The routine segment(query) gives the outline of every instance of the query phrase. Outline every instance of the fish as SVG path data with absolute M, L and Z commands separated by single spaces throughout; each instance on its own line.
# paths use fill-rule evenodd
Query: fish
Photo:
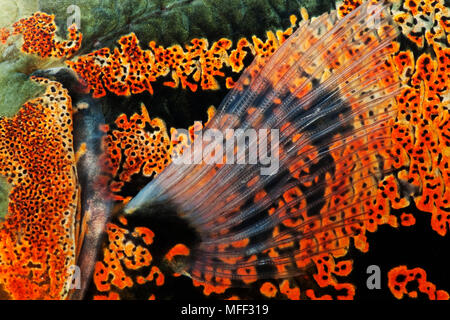
M 391 144 L 390 132 L 395 113 L 395 98 L 401 86 L 390 56 L 398 32 L 387 9 L 388 4 L 364 3 L 340 20 L 336 10 L 299 23 L 298 29 L 269 57 L 257 57 L 244 72 L 218 108 L 216 113 L 192 143 L 185 146 L 180 155 L 126 204 L 123 210 L 126 215 L 167 219 L 176 217 L 184 221 L 195 234 L 195 241 L 190 247 L 166 257 L 173 271 L 203 283 L 225 287 L 244 286 L 261 279 L 283 279 L 303 274 L 314 258 L 327 252 L 337 257 L 346 255 L 351 238 L 356 242 L 362 226 L 372 209 L 378 183 L 391 171 L 386 151 Z

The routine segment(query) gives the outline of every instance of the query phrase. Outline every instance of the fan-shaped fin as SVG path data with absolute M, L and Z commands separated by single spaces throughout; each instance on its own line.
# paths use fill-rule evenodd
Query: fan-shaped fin
M 294 34 L 269 58 L 258 58 L 246 70 L 206 127 L 202 135 L 183 151 L 183 155 L 140 192 L 127 206 L 125 211 L 129 213 L 145 206 L 169 205 L 199 233 L 200 242 L 186 261 L 185 272 L 202 281 L 220 283 L 225 279 L 241 280 L 246 284 L 260 277 L 286 277 L 301 273 L 315 255 L 330 251 L 335 255 L 343 255 L 349 245 L 350 237 L 358 234 L 366 215 L 370 211 L 378 182 L 384 175 L 383 154 L 390 142 L 389 125 L 394 113 L 393 98 L 398 91 L 398 82 L 389 57 L 392 42 L 397 33 L 383 5 L 372 5 L 365 3 L 341 20 L 332 12 L 312 20 L 302 21 Z

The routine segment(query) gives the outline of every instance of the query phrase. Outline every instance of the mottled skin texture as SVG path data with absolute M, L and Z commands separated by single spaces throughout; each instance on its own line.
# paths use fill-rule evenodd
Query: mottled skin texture
M 394 19 L 400 26 L 405 37 L 392 60 L 403 79 L 404 89 L 397 98 L 398 115 L 392 125 L 393 147 L 386 150 L 384 156 L 388 163 L 394 170 L 381 181 L 375 191 L 375 202 L 370 205 L 371 215 L 364 223 L 364 230 L 354 244 L 360 251 L 368 251 L 370 246 L 363 232 L 372 233 L 387 225 L 394 227 L 414 225 L 414 215 L 429 213 L 432 229 L 442 237 L 446 236 L 448 228 L 449 170 L 449 141 L 450 133 L 448 99 L 449 50 L 448 52 L 449 12 L 442 1 L 404 1 L 397 1 L 394 11 Z M 171 296 L 170 285 L 182 284 L 189 288 L 189 281 L 197 297 L 208 296 L 216 298 L 258 297 L 295 299 L 300 297 L 312 299 L 351 298 L 355 295 L 355 285 L 345 282 L 352 269 L 351 255 L 336 259 L 330 254 L 315 258 L 304 276 L 286 280 L 254 280 L 248 288 L 236 290 L 194 281 L 173 273 L 164 260 L 167 253 L 183 239 L 171 238 L 159 230 L 163 224 L 153 221 L 129 221 L 121 216 L 107 226 L 108 241 L 103 250 L 103 256 L 96 266 L 91 297 L 100 298 L 163 298 Z M 227 49 L 230 54 L 219 63 L 229 62 L 235 73 L 242 69 L 236 57 L 238 51 L 253 43 L 246 54 L 263 54 L 271 51 L 269 46 L 262 52 L 257 52 L 258 44 L 268 43 L 276 36 L 268 34 L 267 42 L 258 39 L 244 40 Z M 122 186 L 148 175 L 133 169 L 129 174 L 116 175 L 119 188 L 112 190 L 119 201 L 130 197 L 128 189 Z M 342 16 L 352 10 L 361 1 L 346 1 L 337 6 Z M 433 296 L 440 299 L 448 299 L 448 295 L 443 289 Z M 115 89 L 111 91 L 120 94 L 131 94 L 133 89 Z M 95 75 L 86 79 L 94 89 L 97 84 Z M 128 47 L 137 39 L 132 36 L 128 36 L 124 45 Z M 199 65 L 200 74 L 209 74 L 204 64 Z M 194 39 L 193 45 L 202 48 L 202 39 Z M 423 289 L 428 298 L 432 298 L 434 290 Z M 140 163 L 140 168 L 153 161 L 143 159 Z M 203 47 L 199 52 L 206 53 L 213 45 Z M 413 18 L 417 21 L 412 29 L 408 24 Z M 402 298 L 394 286 L 393 292 L 395 297 Z M 144 132 L 142 136 L 151 141 L 151 135 Z M 169 64 L 179 67 L 176 62 L 169 59 Z M 82 72 L 84 66 L 73 64 Z M 127 151 L 124 155 L 125 163 L 129 160 Z M 432 23 L 422 22 L 421 15 Z M 121 152 L 131 149 L 118 146 Z M 389 275 L 401 272 L 398 267 Z M 131 119 L 122 114 L 118 119 Z M 143 275 L 135 275 L 135 270 L 140 270 Z M 196 60 L 203 55 L 194 53 Z M 186 84 L 187 91 L 194 88 Z M 201 89 L 214 89 L 213 85 Z M 160 48 L 163 54 L 169 49 Z M 126 166 L 122 166 L 123 173 L 127 171 Z M 329 291 L 326 295 L 320 287 Z M 232 81 L 227 79 L 227 84 L 232 85 Z M 107 94 L 99 89 L 100 95 Z M 410 292 L 409 297 L 417 295 Z M 152 117 L 152 121 L 160 121 Z
M 409 193 L 401 190 L 406 187 L 398 181 L 399 177 L 405 174 L 405 171 L 396 171 L 397 173 L 387 176 L 384 182 L 381 183 L 377 192 L 377 199 L 373 206 L 372 218 L 367 219 L 366 224 L 367 231 L 374 232 L 378 230 L 380 225 L 387 224 L 393 227 L 398 227 L 399 224 L 406 227 L 413 225 L 415 220 L 413 215 L 405 212 L 399 213 L 391 211 L 390 208 L 397 210 L 408 207 L 408 210 L 412 210 Z M 431 170 L 444 177 L 443 185 L 448 185 L 448 180 L 444 180 L 448 173 L 448 164 L 445 168 L 445 159 L 447 159 L 448 154 L 445 135 L 442 134 L 441 127 L 443 130 L 448 122 L 447 94 L 448 88 L 441 88 L 442 93 L 436 99 L 429 99 L 429 101 L 439 101 L 435 108 L 441 108 L 434 113 L 439 117 L 433 116 L 436 128 L 432 131 L 441 132 L 440 138 L 433 143 L 429 141 L 430 147 L 435 146 L 434 150 L 439 153 L 444 161 L 440 166 L 441 170 Z M 394 62 L 400 73 L 404 78 L 403 82 L 408 83 L 409 78 L 416 79 L 420 75 L 420 71 L 423 67 L 419 64 L 415 73 L 413 68 L 414 64 L 414 57 L 411 50 L 400 50 L 394 57 Z M 403 167 L 402 163 L 406 165 L 413 172 L 414 166 L 409 165 L 408 157 L 398 158 L 396 149 L 404 147 L 400 145 L 401 140 L 394 139 L 394 142 L 399 145 L 388 151 L 387 157 L 392 159 L 392 167 L 399 168 Z M 278 293 L 286 292 L 286 282 L 281 282 L 277 284 L 284 287 L 284 292 L 277 287 L 273 287 L 274 283 L 268 284 L 265 282 L 260 283 L 260 293 L 268 297 L 284 297 Z M 446 57 L 442 57 L 439 66 L 433 69 L 435 73 L 432 79 L 442 79 L 438 81 L 445 86 L 448 80 L 446 80 L 448 64 L 444 62 Z M 341 261 L 336 269 L 337 273 L 327 279 L 339 279 L 338 276 L 345 276 L 351 272 L 352 265 L 350 261 Z M 317 273 L 314 277 L 321 287 L 327 287 L 331 282 L 324 281 L 325 277 L 324 270 L 334 270 L 334 267 L 330 268 L 323 268 L 316 262 Z M 426 193 L 426 183 L 422 183 L 418 181 L 419 186 L 425 185 L 425 188 L 421 187 L 415 189 L 413 197 L 420 206 L 420 201 Z M 402 109 L 401 106 L 403 100 L 399 96 L 399 116 L 395 122 L 403 124 L 405 120 L 411 122 L 411 115 L 407 118 L 402 118 L 405 113 Z M 441 223 L 439 229 L 434 221 L 442 221 L 442 214 L 439 219 L 437 218 L 432 219 L 432 225 L 434 229 L 443 235 L 445 228 L 445 223 Z M 331 295 L 316 296 L 312 290 L 308 289 L 304 291 L 308 298 L 337 298 L 337 296 Z M 210 295 L 214 292 L 221 293 L 225 290 L 218 288 L 204 286 L 203 294 Z M 368 251 L 368 243 L 361 237 L 362 242 L 357 245 L 364 251 Z M 437 193 L 437 199 L 444 201 L 447 197 L 445 195 L 446 189 L 444 188 L 441 192 Z M 336 289 L 343 287 L 348 286 L 347 293 L 353 292 L 354 288 L 350 283 L 345 285 L 336 285 Z M 393 134 L 396 139 L 399 132 L 399 124 L 393 124 Z M 434 45 L 437 57 L 442 56 L 438 51 L 446 51 L 445 46 L 438 47 Z M 339 8 L 344 16 L 346 10 L 352 10 L 352 4 Z M 422 117 L 426 116 L 426 112 L 432 110 L 424 106 L 422 109 Z M 399 7 L 398 11 L 404 10 L 406 12 L 411 9 L 407 5 Z M 231 290 L 228 294 L 224 294 L 223 298 L 230 297 L 236 297 Z M 429 209 L 423 211 L 439 210 L 439 206 L 429 206 Z M 446 12 L 441 2 L 437 7 Z M 438 24 L 441 31 L 445 26 L 445 24 Z M 397 21 L 401 12 L 393 17 Z M 298 296 L 295 293 L 288 297 L 294 298 Z M 438 296 L 445 299 L 446 295 L 443 294 Z M 421 142 L 417 140 L 416 145 L 420 146 Z M 426 177 L 424 176 L 415 174 L 416 177 Z M 426 75 L 422 75 L 422 79 L 426 79 Z M 449 13 L 442 13 L 443 17 Z M 408 112 L 415 113 L 414 109 Z M 403 32 L 407 35 L 407 29 Z M 440 148 L 435 148 L 438 144 Z M 341 267 L 343 271 L 338 271 Z M 194 286 L 199 284 L 194 282 Z M 331 285 L 332 283 L 337 280 L 332 280 Z M 406 89 L 402 94 L 405 94 Z
M 70 286 L 71 268 L 75 263 L 75 220 L 78 198 L 78 186 L 73 147 L 72 128 L 72 111 L 71 98 L 61 84 L 40 78 L 35 79 L 47 87 L 45 95 L 27 102 L 14 118 L 4 118 L 0 120 L 0 173 L 6 177 L 11 189 L 6 220 L 0 224 L 0 282 L 2 286 L 2 294 L 12 299 L 62 299 L 67 296 Z
M 437 289 L 435 285 L 427 280 L 426 272 L 421 268 L 415 268 L 410 270 L 405 266 L 399 266 L 389 271 L 388 276 L 389 279 L 388 284 L 389 288 L 394 296 L 398 299 L 402 299 L 406 295 L 412 298 L 417 298 L 419 294 L 426 295 L 429 300 L 449 300 L 449 295 L 447 291 Z M 413 284 L 414 288 L 411 288 Z

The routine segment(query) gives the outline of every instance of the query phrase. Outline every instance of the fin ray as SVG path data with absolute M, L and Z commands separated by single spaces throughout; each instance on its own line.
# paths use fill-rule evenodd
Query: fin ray
M 365 220 L 375 194 L 371 193 L 385 173 L 378 156 L 389 144 L 390 121 L 394 115 L 392 100 L 398 91 L 399 84 L 395 72 L 389 62 L 389 48 L 397 33 L 384 5 L 364 4 L 340 20 L 335 11 L 311 20 L 302 21 L 297 29 L 271 57 L 257 58 L 244 72 L 204 130 L 213 129 L 227 135 L 227 130 L 266 129 L 278 129 L 279 137 L 269 135 L 253 140 L 259 151 L 262 144 L 279 163 L 279 170 L 267 175 L 260 174 L 261 164 L 248 164 L 242 161 L 250 158 L 251 141 L 243 152 L 233 144 L 223 149 L 223 163 L 171 164 L 126 205 L 125 212 L 131 212 L 141 207 L 168 202 L 198 233 L 201 242 L 192 250 L 185 272 L 202 281 L 213 281 L 211 275 L 238 280 L 256 276 L 239 273 L 241 268 L 254 268 L 259 277 L 284 277 L 303 272 L 304 266 L 320 253 L 344 252 L 348 248 L 350 236 L 356 236 Z M 183 151 L 192 157 L 203 156 L 195 147 L 195 142 Z M 214 149 L 220 142 L 200 141 L 201 150 Z M 357 192 L 355 185 L 365 185 L 365 193 Z M 227 163 L 230 155 L 238 164 Z M 376 18 L 379 25 L 370 25 L 370 21 Z

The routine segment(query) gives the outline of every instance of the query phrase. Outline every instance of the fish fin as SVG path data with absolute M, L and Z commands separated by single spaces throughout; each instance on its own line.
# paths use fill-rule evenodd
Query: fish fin
M 303 20 L 295 31 L 271 57 L 258 57 L 246 70 L 220 106 L 216 115 L 206 126 L 202 138 L 197 139 L 183 151 L 182 159 L 171 164 L 126 206 L 126 213 L 157 203 L 171 203 L 180 217 L 184 218 L 198 233 L 200 240 L 198 246 L 192 250 L 185 269 L 195 280 L 219 283 L 225 279 L 248 283 L 260 278 L 287 277 L 302 273 L 313 257 L 323 253 L 332 253 L 336 256 L 344 255 L 349 246 L 350 238 L 360 234 L 372 204 L 376 188 L 385 173 L 382 153 L 389 147 L 389 127 L 395 114 L 394 98 L 399 88 L 398 78 L 389 58 L 397 32 L 384 4 L 373 5 L 365 3 L 340 20 L 335 11 L 311 20 Z

